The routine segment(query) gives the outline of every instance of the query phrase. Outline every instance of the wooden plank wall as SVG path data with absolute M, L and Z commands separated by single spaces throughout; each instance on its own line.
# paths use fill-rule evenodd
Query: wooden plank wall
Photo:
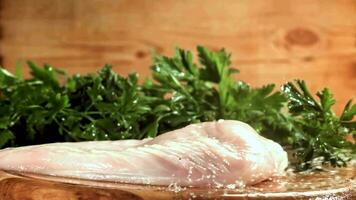
M 1 39 L 0 44 L 2 65 L 10 69 L 14 68 L 16 61 L 33 60 L 40 63 L 46 62 L 65 69 L 71 73 L 95 71 L 105 63 L 111 63 L 117 71 L 125 74 L 131 71 L 138 71 L 144 76 L 148 74 L 150 59 L 150 52 L 154 50 L 160 53 L 171 55 L 175 46 L 193 49 L 198 44 L 205 45 L 213 49 L 224 47 L 233 54 L 233 65 L 240 69 L 242 73 L 236 77 L 245 80 L 256 86 L 272 82 L 279 84 L 295 78 L 305 79 L 314 91 L 326 86 L 333 90 L 338 101 L 337 107 L 339 111 L 348 98 L 356 96 L 356 0 L 350 0 L 230 0 L 182 0 L 178 1 L 172 0 L 159 1 L 141 0 L 1 0 Z

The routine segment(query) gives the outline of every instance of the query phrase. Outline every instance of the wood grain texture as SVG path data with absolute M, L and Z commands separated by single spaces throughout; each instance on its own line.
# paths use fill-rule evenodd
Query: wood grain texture
M 175 46 L 192 49 L 199 44 L 215 49 L 225 47 L 233 56 L 233 65 L 242 70 L 236 78 L 248 81 L 255 86 L 273 82 L 279 85 L 294 78 L 304 79 L 310 84 L 313 91 L 326 87 L 332 88 L 338 101 L 337 110 L 341 110 L 344 103 L 351 97 L 356 97 L 356 1 L 352 0 L 298 0 L 225 0 L 221 1 L 207 0 L 156 1 L 144 0 L 103 0 L 1 0 L 1 21 L 2 35 L 0 45 L 3 65 L 13 70 L 17 60 L 22 61 L 30 59 L 40 63 L 49 63 L 67 70 L 71 73 L 93 72 L 106 63 L 112 63 L 116 71 L 126 74 L 133 71 L 138 71 L 144 76 L 149 73 L 150 55 L 152 51 L 172 55 Z
M 344 200 L 356 198 L 355 183 L 355 173 L 354 168 L 350 167 L 333 170 L 328 172 L 320 172 L 312 174 L 296 174 L 285 177 L 276 178 L 261 183 L 257 185 L 244 188 L 228 189 L 186 188 L 180 188 L 177 190 L 171 187 L 163 187 L 144 185 L 136 185 L 108 182 L 104 182 L 52 177 L 48 176 L 26 174 L 22 174 L 0 171 L 0 200 L 7 200 L 85 200 L 97 199 L 106 200 L 117 200 L 121 199 L 130 200 L 148 200 L 191 199 L 199 200 L 208 199 L 245 200 L 256 200 L 260 199 L 273 200 L 294 200 L 333 199 Z

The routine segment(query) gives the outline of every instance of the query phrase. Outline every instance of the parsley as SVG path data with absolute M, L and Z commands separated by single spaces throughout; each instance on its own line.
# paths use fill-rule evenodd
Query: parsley
M 109 65 L 105 65 L 97 74 L 67 76 L 64 72 L 47 65 L 40 67 L 31 62 L 27 62 L 33 77 L 24 81 L 18 68 L 16 76 L 0 68 L 0 148 L 55 142 L 72 141 L 139 139 L 150 137 L 194 123 L 222 119 L 231 119 L 240 120 L 250 124 L 262 135 L 284 145 L 291 147 L 294 153 L 293 165 L 298 170 L 313 169 L 322 164 L 329 164 L 333 166 L 345 166 L 355 153 L 355 145 L 345 139 L 346 135 L 355 133 L 356 123 L 353 119 L 356 112 L 356 105 L 349 101 L 340 117 L 331 110 L 335 101 L 330 91 L 325 89 L 317 93 L 318 101 L 311 95 L 303 81 L 288 82 L 277 92 L 274 84 L 269 84 L 255 89 L 244 81 L 236 80 L 231 76 L 240 72 L 231 67 L 230 55 L 224 50 L 214 51 L 198 46 L 196 63 L 192 52 L 177 48 L 175 55 L 171 57 L 155 55 L 151 66 L 152 76 L 146 78 L 142 84 L 138 84 L 138 74 L 134 73 L 124 77 L 114 72 Z
M 2 95 L 0 98 L 0 143 L 2 147 L 28 145 L 52 142 L 67 141 L 99 140 L 136 139 L 146 137 L 145 132 L 140 131 L 145 124 L 145 120 L 151 116 L 151 107 L 152 100 L 148 97 L 144 96 L 137 82 L 137 74 L 131 74 L 125 79 L 111 70 L 110 66 L 106 66 L 97 73 L 85 76 L 75 75 L 67 79 L 65 84 L 61 86 L 56 78 L 59 75 L 64 76 L 63 74 L 56 71 L 47 64 L 42 69 L 30 62 L 28 64 L 31 69 L 32 78 L 28 80 L 23 80 L 16 77 L 3 69 L 0 73 L 0 86 Z
M 345 139 L 348 134 L 355 134 L 356 130 L 356 122 L 351 120 L 356 113 L 356 105 L 349 101 L 340 117 L 338 117 L 332 110 L 332 106 L 336 103 L 330 91 L 326 88 L 316 94 L 319 100 L 316 100 L 309 91 L 304 81 L 297 79 L 294 83 L 290 82 L 282 86 L 282 90 L 288 98 L 288 106 L 291 116 L 290 121 L 293 127 L 291 131 L 292 140 L 292 144 L 295 150 L 296 165 L 298 170 L 321 167 L 319 163 L 324 164 L 329 164 L 333 166 L 346 166 L 346 163 L 352 159 L 356 152 L 355 145 Z

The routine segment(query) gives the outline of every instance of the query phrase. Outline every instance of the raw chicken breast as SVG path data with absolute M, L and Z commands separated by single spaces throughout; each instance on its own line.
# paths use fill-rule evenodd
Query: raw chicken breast
M 153 139 L 137 140 L 115 141 L 82 142 L 78 143 L 57 143 L 0 150 L 0 165 L 1 169 L 77 178 L 112 181 L 140 184 L 165 185 L 175 184 L 181 186 L 214 187 L 221 187 L 233 184 L 250 185 L 264 180 L 270 177 L 281 175 L 288 164 L 287 155 L 280 145 L 272 141 L 259 136 L 249 125 L 238 121 L 226 120 L 221 120 L 217 122 L 208 122 L 190 125 L 181 129 L 165 133 Z

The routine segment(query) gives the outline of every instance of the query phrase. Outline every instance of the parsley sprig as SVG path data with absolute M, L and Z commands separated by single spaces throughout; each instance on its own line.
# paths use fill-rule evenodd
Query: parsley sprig
M 351 120 L 356 113 L 356 105 L 350 100 L 346 105 L 342 113 L 339 117 L 333 112 L 332 107 L 335 103 L 332 93 L 326 88 L 316 94 L 319 100 L 316 100 L 311 94 L 307 87 L 305 82 L 297 79 L 294 83 L 290 82 L 282 86 L 282 90 L 288 98 L 288 106 L 291 116 L 290 121 L 293 126 L 290 135 L 293 137 L 291 142 L 295 150 L 295 156 L 297 164 L 297 168 L 302 170 L 314 167 L 319 168 L 318 162 L 325 164 L 329 164 L 333 166 L 343 166 L 355 156 L 355 145 L 345 139 L 350 134 L 355 134 L 356 128 L 356 122 Z

